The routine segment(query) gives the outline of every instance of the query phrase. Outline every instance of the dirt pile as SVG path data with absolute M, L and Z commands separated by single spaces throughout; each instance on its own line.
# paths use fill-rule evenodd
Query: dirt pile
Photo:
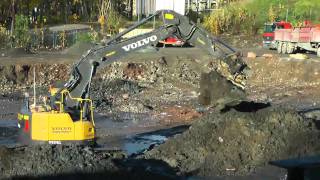
M 238 88 L 215 71 L 211 71 L 210 73 L 203 73 L 201 77 L 200 85 L 200 89 L 199 102 L 204 105 L 208 106 L 209 105 L 218 106 L 222 105 L 223 106 L 226 104 L 232 103 L 236 103 L 240 101 L 245 99 L 246 97 L 244 90 Z
M 58 81 L 65 81 L 69 78 L 68 73 L 71 65 L 63 64 L 55 64 L 51 65 L 47 64 L 34 64 L 30 65 L 26 64 L 27 65 L 8 65 L 0 66 L 0 91 L 3 92 L 8 93 L 8 91 L 15 91 L 30 87 L 31 87 L 33 83 L 34 69 L 35 71 L 35 75 L 36 79 L 37 87 L 41 86 L 42 87 L 48 87 L 52 83 Z
M 96 97 L 95 101 L 97 102 L 97 111 L 102 112 L 120 111 L 125 112 L 144 113 L 152 110 L 161 108 L 161 104 L 168 104 L 179 101 L 182 102 L 190 100 L 190 98 L 196 99 L 201 75 L 201 67 L 202 65 L 192 60 L 168 60 L 164 58 L 156 59 L 138 61 L 134 63 L 130 62 L 118 62 L 112 64 L 98 72 L 98 73 L 92 84 L 92 97 Z
M 91 96 L 95 104 L 96 111 L 102 113 L 121 112 L 146 113 L 153 111 L 160 112 L 163 105 L 172 105 L 177 104 L 191 106 L 195 107 L 198 103 L 199 90 L 203 73 L 212 71 L 214 68 L 213 63 L 218 64 L 215 59 L 206 59 L 202 60 L 186 57 L 177 56 L 172 58 L 158 57 L 153 57 L 150 59 L 136 59 L 133 61 L 127 59 L 123 61 L 113 63 L 99 70 L 93 80 L 91 88 Z M 2 82 L 0 86 L 0 92 L 6 93 L 14 91 L 28 91 L 32 96 L 33 80 L 33 71 L 36 70 L 37 95 L 47 95 L 49 85 L 55 82 L 64 82 L 68 80 L 69 74 L 72 69 L 70 64 L 44 64 L 20 65 L 4 65 L 0 67 L 0 75 Z M 207 92 L 212 93 L 211 88 L 217 89 L 213 95 L 204 95 L 202 99 L 205 99 L 210 96 L 212 100 L 219 99 L 226 99 L 226 94 L 230 93 L 233 85 L 229 83 L 217 73 L 211 73 L 209 78 L 213 78 L 215 83 L 207 88 Z M 230 99 L 239 97 L 236 92 L 236 95 L 231 96 Z M 219 86 L 224 88 L 214 88 Z M 220 95 L 218 98 L 214 95 Z
M 268 85 L 268 87 L 272 86 L 274 88 L 281 86 L 282 87 L 294 86 L 295 87 L 318 86 L 320 83 L 319 75 L 320 71 L 320 62 L 311 60 L 292 60 L 294 59 L 289 60 L 284 58 L 274 57 L 269 59 L 261 58 L 251 60 L 247 60 L 247 64 L 248 63 L 252 70 L 252 75 L 250 79 L 249 78 L 250 85 L 253 84 L 257 86 Z
M 77 147 L 75 146 L 71 147 L 57 146 L 51 146 L 35 146 L 18 149 L 8 149 L 4 147 L 0 147 L 0 154 L 1 152 L 0 160 L 1 164 L 0 165 L 1 173 L 2 177 L 23 176 L 37 176 L 50 175 L 75 172 L 92 172 L 98 170 L 103 170 L 107 169 L 110 170 L 115 169 L 111 161 L 112 155 L 107 153 L 97 155 L 90 147 L 84 148 Z
M 4 147 L 0 147 L 0 179 L 8 178 L 25 179 L 23 178 L 40 179 L 46 178 L 57 179 L 65 178 L 70 179 L 99 179 L 103 178 L 120 179 L 148 179 L 152 178 L 169 179 L 175 177 L 175 171 L 168 169 L 164 163 L 153 161 L 144 161 L 125 159 L 125 155 L 120 152 L 96 151 L 90 147 L 70 146 L 60 146 L 39 145 L 37 146 L 33 146 L 20 148 L 10 149 Z M 164 170 L 165 173 L 161 174 L 156 169 L 152 171 L 153 168 L 158 168 Z M 149 167 L 150 172 L 145 168 Z
M 249 59 L 245 62 L 251 67 L 251 71 L 252 75 L 248 80 L 248 85 L 247 90 L 254 100 L 258 100 L 273 99 L 280 98 L 286 96 L 300 96 L 304 95 L 313 94 L 318 91 L 319 92 L 320 79 L 319 76 L 320 70 L 319 61 L 311 60 L 298 60 L 283 58 L 276 57 L 270 58 L 265 58 L 261 57 L 261 58 L 252 59 L 252 60 Z
M 231 45 L 232 46 L 236 48 L 254 48 L 261 47 L 262 49 L 262 43 L 263 39 L 262 36 L 258 35 L 254 36 L 242 35 L 238 35 L 224 34 L 219 37 L 224 41 Z
M 169 164 L 173 167 L 178 168 L 184 173 L 189 173 L 203 176 L 226 175 L 244 175 L 252 172 L 258 167 L 266 165 L 268 161 L 303 155 L 310 152 L 314 152 L 320 148 L 317 144 L 317 137 L 319 134 L 313 127 L 310 122 L 303 119 L 295 112 L 288 110 L 279 110 L 276 108 L 266 108 L 252 113 L 235 111 L 232 107 L 228 112 L 222 114 L 216 113 L 208 114 L 197 121 L 191 126 L 190 130 L 168 141 L 164 144 L 146 153 L 144 157 L 149 158 L 161 159 Z
M 160 110 L 163 111 L 159 114 L 157 114 L 154 116 L 160 118 L 160 122 L 164 124 L 177 123 L 189 123 L 198 118 L 202 116 L 202 113 L 201 113 L 195 109 L 189 106 L 184 106 L 177 105 L 173 106 L 165 106 Z

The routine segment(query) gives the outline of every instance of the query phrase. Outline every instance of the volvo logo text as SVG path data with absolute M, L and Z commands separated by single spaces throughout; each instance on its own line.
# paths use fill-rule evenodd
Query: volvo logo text
M 122 47 L 125 51 L 130 51 L 142 46 L 149 44 L 151 42 L 153 42 L 157 40 L 157 36 L 156 35 L 152 35 L 154 36 L 151 36 L 136 42 Z

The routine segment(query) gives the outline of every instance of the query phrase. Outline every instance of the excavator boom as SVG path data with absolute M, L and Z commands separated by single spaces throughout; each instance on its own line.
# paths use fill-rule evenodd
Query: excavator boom
M 98 69 L 102 68 L 111 63 L 119 60 L 123 57 L 133 52 L 148 46 L 156 47 L 157 43 L 169 37 L 176 37 L 192 45 L 203 49 L 220 61 L 223 67 L 227 67 L 228 71 L 224 76 L 238 87 L 244 88 L 243 78 L 239 78 L 239 75 L 243 76 L 243 71 L 246 65 L 236 54 L 235 50 L 215 37 L 211 35 L 203 29 L 192 22 L 188 18 L 170 10 L 163 10 L 155 12 L 155 14 L 137 23 L 123 32 L 118 34 L 103 45 L 98 45 L 87 52 L 73 67 L 69 81 L 64 86 L 53 93 L 50 99 L 51 103 L 49 110 L 38 112 L 34 111 L 29 113 L 28 124 L 31 124 L 31 139 L 36 140 L 54 142 L 68 141 L 89 140 L 93 139 L 94 135 L 94 129 L 92 103 L 90 99 L 90 87 L 92 79 Z M 154 18 L 158 18 L 163 22 L 161 26 L 148 33 L 136 36 L 125 40 L 123 36 Z M 47 130 L 39 132 L 40 129 Z M 231 55 L 236 58 L 230 58 Z M 18 117 L 23 117 L 23 114 Z

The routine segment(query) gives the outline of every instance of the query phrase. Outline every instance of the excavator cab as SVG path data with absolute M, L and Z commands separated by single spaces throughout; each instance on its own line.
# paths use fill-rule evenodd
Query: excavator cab
M 29 103 L 28 97 L 26 97 L 24 101 L 24 105 L 21 111 L 18 115 L 18 127 L 26 134 L 35 142 L 47 142 L 50 144 L 74 143 L 83 144 L 87 144 L 94 143 L 95 133 L 95 126 L 93 117 L 93 107 L 91 99 L 87 99 L 77 98 L 71 97 L 69 90 L 64 90 L 59 94 L 61 95 L 60 100 L 53 102 L 56 106 L 48 106 L 46 102 L 41 105 L 35 106 Z M 76 108 L 72 108 L 65 106 L 65 102 L 66 98 L 67 98 L 80 104 Z M 51 95 L 55 95 L 57 93 L 57 89 L 51 89 Z M 83 117 L 84 111 L 87 111 L 88 117 Z

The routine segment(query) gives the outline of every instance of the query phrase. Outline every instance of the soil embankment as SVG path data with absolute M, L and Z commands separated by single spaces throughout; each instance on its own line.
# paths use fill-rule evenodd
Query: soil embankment
M 320 147 L 317 143 L 319 132 L 315 127 L 312 122 L 304 119 L 294 111 L 268 107 L 257 111 L 249 112 L 251 107 L 242 107 L 237 110 L 245 110 L 245 112 L 239 112 L 232 108 L 228 111 L 223 113 L 210 113 L 202 117 L 193 124 L 188 131 L 174 138 L 169 140 L 164 144 L 146 153 L 142 158 L 153 158 L 165 161 L 171 166 L 179 169 L 186 174 L 192 174 L 200 176 L 233 175 L 247 175 L 255 171 L 257 168 L 265 166 L 271 160 L 282 159 L 292 157 L 297 157 L 318 152 Z M 248 104 L 242 106 L 250 106 Z
M 125 160 L 125 155 L 120 152 L 116 152 L 96 151 L 90 147 L 72 146 L 55 146 L 43 145 L 41 146 L 33 146 L 11 149 L 0 147 L 0 178 L 27 179 L 98 179 L 104 178 L 119 179 L 177 179 L 177 177 L 174 170 L 160 161 Z M 160 173 L 160 169 L 165 171 L 165 173 Z M 153 167 L 157 167 L 159 169 L 152 169 Z M 155 166 L 152 164 L 158 164 Z

